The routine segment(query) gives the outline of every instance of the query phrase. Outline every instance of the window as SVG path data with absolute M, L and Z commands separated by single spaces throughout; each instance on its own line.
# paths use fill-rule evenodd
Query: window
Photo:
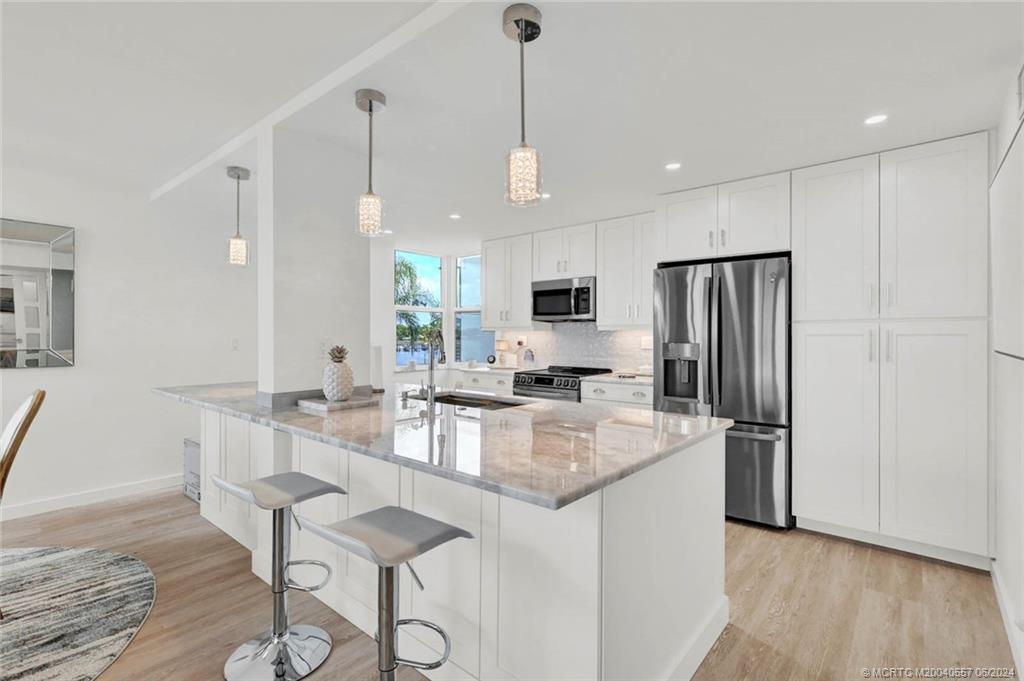
M 472 360 L 483 361 L 494 352 L 494 332 L 481 330 L 481 314 L 480 310 L 481 288 L 481 257 L 477 255 L 458 257 L 456 269 L 457 281 L 456 285 L 457 297 L 455 315 L 455 360 L 460 362 Z
M 412 359 L 419 363 L 426 363 L 428 359 L 426 338 L 430 332 L 443 327 L 444 300 L 442 282 L 442 257 L 409 252 L 395 251 L 394 284 L 394 299 L 396 314 L 396 367 L 406 366 Z

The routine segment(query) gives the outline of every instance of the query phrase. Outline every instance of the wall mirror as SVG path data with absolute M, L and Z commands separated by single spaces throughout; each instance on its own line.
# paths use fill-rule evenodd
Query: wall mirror
M 73 229 L 68 227 L 0 218 L 0 369 L 74 366 L 74 288 L 75 234 Z

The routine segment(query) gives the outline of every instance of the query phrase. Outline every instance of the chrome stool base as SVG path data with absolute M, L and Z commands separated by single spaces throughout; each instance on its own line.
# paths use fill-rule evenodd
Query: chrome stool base
M 327 659 L 332 647 L 332 640 L 329 634 L 320 628 L 308 625 L 291 625 L 285 637 L 275 638 L 270 630 L 238 647 L 230 656 L 224 667 L 224 678 L 228 681 L 298 681 L 313 672 Z

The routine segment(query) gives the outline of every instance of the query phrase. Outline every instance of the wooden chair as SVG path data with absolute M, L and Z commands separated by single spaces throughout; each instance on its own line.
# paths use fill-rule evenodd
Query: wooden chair
M 5 426 L 0 438 L 0 450 L 2 450 L 2 459 L 0 459 L 0 499 L 2 499 L 8 476 L 20 446 L 43 402 L 46 394 L 44 390 L 36 390 L 30 397 L 23 402 Z
M 29 429 L 45 398 L 45 391 L 37 389 L 33 394 L 22 403 L 8 422 L 0 436 L 0 450 L 2 454 L 0 461 L 0 499 L 2 499 L 4 490 L 12 465 L 23 440 Z M 4 619 L 3 614 L 0 610 L 0 620 Z

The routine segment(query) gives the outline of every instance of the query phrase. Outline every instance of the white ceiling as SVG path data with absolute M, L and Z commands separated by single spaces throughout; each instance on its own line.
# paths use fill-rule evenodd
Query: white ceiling
M 469 5 L 366 71 L 362 76 L 295 116 L 287 126 L 334 137 L 357 154 L 365 153 L 366 118 L 352 104 L 352 89 L 371 86 L 386 92 L 389 106 L 376 119 L 375 189 L 385 197 L 388 223 L 403 245 L 427 248 L 471 243 L 477 239 L 649 210 L 657 193 L 836 159 L 994 126 L 1020 54 L 1020 7 L 1016 4 L 833 3 L 819 4 L 539 3 L 544 16 L 541 39 L 527 46 L 527 138 L 541 152 L 544 187 L 553 197 L 536 208 L 503 206 L 503 156 L 518 141 L 517 46 L 500 32 L 503 3 Z M 866 129 L 862 119 L 881 110 L 890 115 L 885 125 Z M 684 164 L 675 174 L 662 169 L 672 159 Z M 446 217 L 454 211 L 464 216 L 457 222 Z
M 419 3 L 178 3 L 174 2 L 80 3 L 3 3 L 2 13 L 3 150 L 5 162 L 60 167 L 71 173 L 97 178 L 145 192 L 217 147 L 420 12 L 425 6 Z
M 502 3 L 482 2 L 461 9 L 286 122 L 291 127 L 331 137 L 351 151 L 353 163 L 364 163 L 366 119 L 351 102 L 354 88 L 373 87 L 386 91 L 389 106 L 377 117 L 375 188 L 385 197 L 386 220 L 403 247 L 469 249 L 482 237 L 522 232 L 646 210 L 662 192 L 855 155 L 994 126 L 1021 54 L 1021 10 L 1018 3 L 936 3 L 714 4 L 602 2 L 537 4 L 544 15 L 543 36 L 527 47 L 527 136 L 542 154 L 545 189 L 554 195 L 540 206 L 525 209 L 503 206 L 503 156 L 518 139 L 517 47 L 501 33 Z M 421 3 L 192 4 L 142 3 L 3 4 L 4 162 L 63 165 L 67 170 L 129 185 L 147 193 L 423 10 Z M 220 164 L 176 190 L 219 196 L 225 182 Z M 887 124 L 866 129 L 862 119 L 881 110 L 890 115 Z M 675 174 L 662 170 L 670 159 L 684 163 Z M 353 209 L 362 185 L 351 187 Z

